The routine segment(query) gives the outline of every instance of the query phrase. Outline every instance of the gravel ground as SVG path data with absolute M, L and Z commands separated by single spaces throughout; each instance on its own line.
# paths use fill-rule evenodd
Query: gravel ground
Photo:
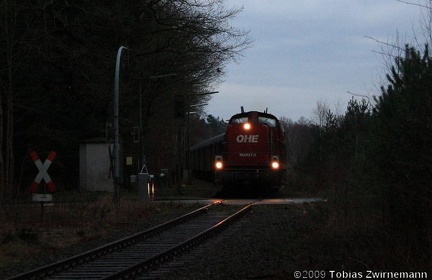
M 310 206 L 262 205 L 255 206 L 251 212 L 234 227 L 228 229 L 222 234 L 207 244 L 201 254 L 183 266 L 165 275 L 161 279 L 167 280 L 172 279 L 293 279 L 293 272 L 298 270 L 311 269 L 311 262 L 308 250 L 303 250 L 307 242 L 307 238 L 321 222 L 317 221 L 319 217 Z
M 151 216 L 144 219 L 136 219 L 135 223 L 127 223 L 113 230 L 107 236 L 104 232 L 107 230 L 105 229 L 96 235 L 94 231 L 87 233 L 81 233 L 77 230 L 77 236 L 83 234 L 83 236 L 79 236 L 79 240 L 76 245 L 62 248 L 55 248 L 49 245 L 41 252 L 39 242 L 35 244 L 29 243 L 16 238 L 8 245 L 18 247 L 25 247 L 25 250 L 16 250 L 29 254 L 24 260 L 20 255 L 14 263 L 6 266 L 0 262 L 0 279 L 4 279 L 53 263 L 93 249 L 102 246 L 106 244 L 134 234 L 180 216 L 202 206 L 203 205 L 191 205 L 186 207 L 178 206 L 174 206 L 170 208 L 155 211 Z M 16 257 L 18 254 L 16 254 L 10 257 Z M 89 238 L 85 237 L 89 234 Z M 33 255 L 32 251 L 36 252 Z
M 234 227 L 229 228 L 199 249 L 199 255 L 194 257 L 182 266 L 162 276 L 161 279 L 292 279 L 293 271 L 308 269 L 317 269 L 316 264 L 334 263 L 329 259 L 317 258 L 317 246 L 311 251 L 310 246 L 315 243 L 313 236 L 322 223 L 322 213 L 317 206 L 309 205 L 294 206 L 290 205 L 262 205 L 254 206 L 251 212 L 243 219 L 237 222 Z M 5 269 L 0 275 L 0 280 L 30 269 L 68 257 L 131 234 L 150 224 L 146 223 L 126 227 L 120 231 L 115 232 L 105 238 L 82 244 L 73 247 L 37 255 L 27 262 Z M 320 270 L 326 267 L 319 267 Z

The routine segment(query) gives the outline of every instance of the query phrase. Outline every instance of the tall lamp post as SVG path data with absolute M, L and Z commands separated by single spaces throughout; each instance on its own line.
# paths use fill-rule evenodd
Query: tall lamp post
M 114 155 L 114 168 L 113 172 L 114 190 L 113 201 L 118 204 L 120 197 L 119 191 L 119 187 L 120 167 L 120 155 L 119 118 L 119 72 L 121 59 L 122 49 L 129 49 L 125 46 L 121 46 L 118 50 L 117 54 L 115 70 L 114 96 Z

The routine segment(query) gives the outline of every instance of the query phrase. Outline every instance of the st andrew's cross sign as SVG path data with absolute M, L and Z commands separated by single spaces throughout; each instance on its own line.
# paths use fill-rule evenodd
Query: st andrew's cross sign
M 56 155 L 56 152 L 52 151 L 49 154 L 47 158 L 44 163 L 42 163 L 38 155 L 34 150 L 30 154 L 32 159 L 35 163 L 36 167 L 38 168 L 39 172 L 31 185 L 30 190 L 31 193 L 35 193 L 42 180 L 46 182 L 48 189 L 52 192 L 56 191 L 56 187 L 54 183 L 51 179 L 47 171 L 49 167 L 54 159 Z

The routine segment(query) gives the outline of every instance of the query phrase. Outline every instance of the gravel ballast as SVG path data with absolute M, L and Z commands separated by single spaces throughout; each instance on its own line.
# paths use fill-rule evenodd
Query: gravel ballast
M 200 250 L 201 254 L 183 266 L 172 271 L 165 275 L 160 279 L 286 279 L 292 279 L 293 272 L 310 267 L 309 258 L 305 252 L 299 252 L 303 246 L 304 237 L 312 232 L 317 224 L 313 213 L 310 213 L 310 206 L 267 205 L 254 206 L 251 212 L 234 226 L 230 228 L 205 245 L 203 250 Z
M 230 227 L 199 248 L 199 254 L 184 263 L 184 265 L 162 276 L 162 279 L 249 279 L 253 278 L 270 279 L 289 279 L 293 269 L 298 269 L 292 261 L 297 258 L 295 248 L 292 243 L 309 231 L 316 225 L 315 218 L 307 209 L 311 206 L 268 205 L 253 206 L 250 213 Z M 148 222 L 128 225 L 121 230 L 116 231 L 103 238 L 56 250 L 40 253 L 22 263 L 2 269 L 0 277 L 2 279 L 69 257 L 142 230 L 145 226 L 149 227 Z M 152 224 L 158 223 L 152 220 Z

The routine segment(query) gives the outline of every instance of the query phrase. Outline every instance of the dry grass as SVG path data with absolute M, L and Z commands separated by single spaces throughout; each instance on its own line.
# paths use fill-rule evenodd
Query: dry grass
M 55 251 L 102 238 L 111 233 L 122 230 L 132 225 L 142 224 L 143 226 L 150 225 L 151 221 L 169 219 L 192 209 L 187 207 L 173 204 L 156 204 L 152 202 L 143 202 L 136 200 L 123 198 L 118 205 L 112 203 L 112 195 L 105 195 L 94 201 L 90 202 L 56 203 L 44 205 L 43 217 L 41 216 L 42 210 L 41 206 L 37 203 L 16 204 L 0 208 L 0 269 L 9 267 L 24 261 L 30 256 L 35 256 L 40 253 Z
M 325 221 L 322 228 L 314 234 L 311 235 L 311 239 L 321 240 L 318 246 L 322 252 L 329 252 L 329 255 L 338 255 L 341 266 L 353 270 L 413 271 L 427 271 L 432 269 L 432 265 L 430 261 L 430 255 L 423 249 L 429 244 L 423 244 L 424 247 L 420 250 L 412 240 L 405 238 L 401 232 L 393 230 L 379 212 L 367 207 L 363 208 L 356 208 L 354 203 L 349 204 L 351 207 L 334 202 L 329 202 L 322 210 L 323 217 Z

